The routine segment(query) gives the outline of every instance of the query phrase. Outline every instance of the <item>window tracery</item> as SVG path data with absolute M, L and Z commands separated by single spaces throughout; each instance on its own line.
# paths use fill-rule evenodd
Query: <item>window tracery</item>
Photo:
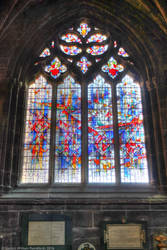
M 28 103 L 35 103 L 36 94 L 32 97 L 30 96 L 31 86 L 37 86 L 34 93 L 42 91 L 45 93 L 40 97 L 41 105 L 37 101 L 36 105 L 43 108 L 36 107 L 30 108 L 27 105 L 27 116 L 31 112 L 35 118 L 27 118 L 25 132 L 25 146 L 30 137 L 38 138 L 39 142 L 29 142 L 29 148 L 24 146 L 24 151 L 21 183 L 45 183 L 49 181 L 48 173 L 51 172 L 54 177 L 53 183 L 80 183 L 83 178 L 85 183 L 149 183 L 144 131 L 142 105 L 140 87 L 131 77 L 127 75 L 123 78 L 126 66 L 119 63 L 119 56 L 124 60 L 130 57 L 124 48 L 118 46 L 117 41 L 112 39 L 110 33 L 105 33 L 99 29 L 82 21 L 79 27 L 72 27 L 59 35 L 56 41 L 52 40 L 50 44 L 41 52 L 39 56 L 42 60 L 35 63 L 36 67 L 41 67 L 45 76 L 41 76 L 29 87 L 28 94 Z M 83 155 L 83 151 L 86 152 L 87 161 L 86 165 L 82 163 Z M 47 83 L 52 77 L 54 97 L 52 97 L 52 87 Z M 40 119 L 34 114 L 41 113 L 43 125 L 40 125 Z M 87 176 L 82 177 L 83 173 L 82 168 L 87 168 Z M 50 127 L 53 126 L 53 138 L 50 138 Z M 82 140 L 85 135 L 88 142 L 84 146 Z M 81 76 L 79 83 L 75 78 L 76 73 Z M 88 122 L 84 127 L 88 129 L 82 130 L 83 120 Z M 90 81 L 92 70 L 96 76 Z M 109 52 L 109 59 L 105 61 L 104 57 Z M 117 51 L 113 56 L 111 53 L 111 48 Z M 46 177 L 40 177 L 41 173 L 45 173 Z M 69 73 L 74 71 L 74 77 Z M 52 98 L 53 98 L 55 105 L 52 105 Z M 39 131 L 36 130 L 35 125 L 36 123 Z M 30 144 L 35 145 L 32 150 Z M 46 124 L 49 124 L 46 132 Z M 51 125 L 51 114 L 53 116 Z M 59 50 L 59 55 L 55 52 Z M 50 161 L 54 158 L 54 163 Z M 47 165 L 42 163 L 47 161 Z M 29 154 L 29 158 L 25 157 Z M 33 120 L 33 126 L 31 126 Z

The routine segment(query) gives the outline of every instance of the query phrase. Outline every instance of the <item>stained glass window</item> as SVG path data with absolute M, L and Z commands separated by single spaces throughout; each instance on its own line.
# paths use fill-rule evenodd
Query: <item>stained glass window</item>
M 93 46 L 92 46 L 88 48 L 87 48 L 86 52 L 94 56 L 95 55 L 100 55 L 107 51 L 108 47 L 108 45 L 103 45 L 99 46 L 95 45 Z
M 62 183 L 76 183 L 81 182 L 81 89 L 79 84 L 75 82 L 75 80 L 70 76 L 68 76 L 63 83 L 59 85 L 57 90 L 56 121 L 56 149 L 55 154 L 56 158 L 55 161 L 55 182 Z
M 96 34 L 95 34 L 89 37 L 86 43 L 95 42 L 101 43 L 102 42 L 106 40 L 107 38 L 107 36 L 105 35 L 103 35 L 99 33 L 98 33 Z
M 59 77 L 61 73 L 63 73 L 67 71 L 67 70 L 66 66 L 61 64 L 60 60 L 56 57 L 51 63 L 51 64 L 46 66 L 45 69 L 46 72 L 50 73 L 53 78 L 55 79 Z
M 61 50 L 66 54 L 69 55 L 76 55 L 82 52 L 82 50 L 76 46 L 70 46 L 60 45 Z
M 51 47 L 54 48 L 55 46 L 55 42 L 53 40 L 51 43 Z
M 118 56 L 119 55 L 123 57 L 128 57 L 129 56 L 127 52 L 122 48 L 120 48 L 118 52 Z
M 136 83 L 134 83 L 132 78 L 127 75 L 126 77 L 122 79 L 122 82 L 117 85 L 117 89 L 118 121 L 119 135 L 120 151 L 120 155 L 121 181 L 124 183 L 128 182 L 133 183 L 148 183 L 148 173 L 146 153 L 145 140 L 143 122 L 143 116 L 142 107 L 140 86 Z
M 81 68 L 82 73 L 85 74 L 87 71 L 89 66 L 90 67 L 91 66 L 91 62 L 89 61 L 88 60 L 86 57 L 82 57 L 80 60 L 80 61 L 77 62 L 77 66 Z
M 102 71 L 105 72 L 107 72 L 110 77 L 115 78 L 118 74 L 118 73 L 123 71 L 124 69 L 125 68 L 121 65 L 118 65 L 116 60 L 112 57 L 111 57 L 108 62 L 106 66 L 105 64 L 102 68 Z
M 77 29 L 80 34 L 84 37 L 91 31 L 91 29 L 88 25 L 87 23 L 81 23 L 79 28 Z
M 109 32 L 105 32 L 92 25 L 88 24 L 84 21 L 58 34 L 58 39 L 50 41 L 39 56 L 38 60 L 35 64 L 42 72 L 46 79 L 42 75 L 36 79 L 34 83 L 29 86 L 28 93 L 23 160 L 21 183 L 47 183 L 48 179 L 53 182 L 58 184 L 99 183 L 117 184 L 124 183 L 149 183 L 143 119 L 142 102 L 140 86 L 128 75 L 122 77 L 128 69 L 128 65 L 131 61 L 130 55 L 126 52 Z M 49 173 L 52 174 L 54 178 L 49 178 Z M 52 136 L 50 136 L 50 130 L 52 130 Z M 52 113 L 52 125 L 51 122 L 51 111 Z M 52 85 L 48 83 L 51 79 Z
M 62 33 L 60 37 L 64 42 L 64 44 L 59 44 L 60 50 L 67 55 L 66 60 L 70 61 L 71 63 L 71 57 L 72 55 L 75 61 L 75 56 L 79 55 L 77 54 L 82 54 L 78 62 L 78 58 L 77 57 L 77 62 L 74 64 L 79 67 L 80 67 L 82 73 L 84 74 L 89 70 L 89 66 L 93 65 L 91 61 L 86 58 L 90 56 L 85 54 L 90 54 L 92 56 L 100 56 L 100 57 L 108 50 L 109 46 L 107 43 L 108 35 L 100 33 L 100 30 L 96 28 L 91 29 L 87 23 L 83 22 L 79 25 L 79 27 L 78 28 L 74 28 L 70 29 L 71 31 L 67 33 L 67 32 Z M 96 61 L 96 59 L 93 61 L 98 62 L 102 59 L 98 57 Z M 77 45 L 75 44 L 70 44 L 73 43 L 77 43 Z M 91 32 L 89 36 L 89 34 L 92 30 L 93 34 Z M 93 45 L 91 44 L 94 43 Z
M 118 47 L 117 46 L 117 41 L 114 41 L 114 48 Z
M 47 183 L 48 181 L 49 162 L 50 144 L 50 137 L 51 115 L 51 107 L 52 93 L 52 89 L 51 85 L 47 83 L 46 79 L 41 76 L 36 79 L 34 83 L 29 86 L 28 93 L 27 109 L 25 130 L 24 149 L 23 166 L 21 179 L 21 183 Z
M 75 34 L 68 33 L 64 35 L 60 38 L 63 40 L 67 42 L 67 43 L 76 42 L 81 44 L 82 43 L 80 38 Z
M 50 56 L 50 50 L 47 48 L 45 48 L 40 55 L 40 57 L 45 57 Z
M 115 182 L 115 174 L 114 151 L 114 140 L 113 125 L 112 102 L 112 97 L 111 86 L 104 81 L 106 80 L 99 75 L 93 80 L 95 81 L 88 86 L 88 153 L 89 157 L 88 159 L 89 163 L 88 172 L 89 172 L 88 177 L 89 183 L 111 183 Z

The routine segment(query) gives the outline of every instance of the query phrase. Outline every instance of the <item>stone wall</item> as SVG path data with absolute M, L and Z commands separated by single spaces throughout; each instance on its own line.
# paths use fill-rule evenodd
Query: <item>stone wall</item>
M 81 243 L 86 242 L 92 243 L 96 248 L 98 250 L 104 249 L 103 236 L 103 225 L 105 222 L 116 223 L 121 223 L 123 218 L 128 223 L 142 223 L 146 222 L 147 236 L 146 250 L 153 250 L 157 249 L 155 239 L 154 241 L 154 236 L 158 234 L 167 234 L 167 211 L 166 204 L 159 202 L 134 201 L 122 202 L 119 200 L 110 201 L 106 200 L 101 201 L 83 201 L 71 200 L 63 202 L 58 201 L 48 202 L 47 200 L 39 201 L 36 200 L 34 203 L 29 201 L 25 202 L 17 201 L 9 201 L 0 206 L 0 235 L 2 242 L 2 249 L 16 249 L 21 247 L 21 235 L 22 231 L 21 224 L 21 216 L 28 213 L 43 214 L 50 214 L 65 215 L 70 217 L 72 221 L 72 249 L 76 250 Z

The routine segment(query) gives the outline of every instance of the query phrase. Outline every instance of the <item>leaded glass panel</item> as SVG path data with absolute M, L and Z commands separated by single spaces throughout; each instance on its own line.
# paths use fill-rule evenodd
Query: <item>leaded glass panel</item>
M 114 152 L 114 141 L 113 124 L 112 101 L 112 97 L 111 86 L 105 82 L 105 79 L 98 75 L 94 80 L 88 87 L 88 162 L 89 160 L 88 175 L 89 183 L 111 183 L 115 182 L 115 173 Z
M 22 170 L 21 183 L 47 183 L 48 181 L 49 162 L 50 144 L 51 109 L 52 101 L 52 89 L 51 85 L 47 83 L 46 79 L 41 76 L 36 79 L 34 83 L 29 86 L 28 93 L 27 109 L 25 130 L 24 149 L 23 166 Z
M 106 40 L 107 38 L 107 36 L 105 35 L 99 34 L 101 33 L 97 33 L 93 35 L 89 37 L 89 38 L 86 43 L 96 42 L 100 43 Z
M 99 46 L 95 45 L 93 46 L 92 46 L 88 48 L 87 48 L 86 52 L 94 56 L 103 54 L 103 53 L 107 51 L 108 47 L 108 45 L 103 45 Z
M 65 65 L 61 64 L 60 59 L 59 61 L 58 57 L 55 57 L 51 62 L 51 64 L 50 65 L 46 65 L 45 68 L 45 72 L 50 73 L 50 74 L 54 79 L 58 78 L 61 74 L 67 71 L 67 69 Z
M 88 25 L 87 23 L 81 23 L 79 28 L 77 30 L 83 37 L 87 37 L 86 36 L 91 30 L 91 29 Z
M 66 34 L 61 37 L 61 39 L 68 43 L 75 42 L 82 44 L 80 43 L 82 43 L 80 38 L 75 34 L 69 33 Z
M 50 50 L 47 48 L 45 48 L 40 55 L 40 57 L 45 57 L 50 56 Z
M 119 55 L 123 57 L 129 57 L 128 53 L 123 49 L 125 48 L 120 48 L 118 52 L 118 56 Z
M 68 55 L 76 55 L 82 52 L 82 50 L 76 46 L 70 46 L 60 45 L 60 47 L 62 51 L 63 52 Z
M 57 89 L 57 94 L 56 117 L 56 145 L 55 158 L 56 156 L 55 163 L 55 182 L 60 183 L 77 183 L 81 182 L 81 89 L 79 84 L 75 82 L 75 80 L 70 76 L 64 79 L 64 83 L 60 84 Z
M 122 82 L 117 85 L 117 94 L 118 116 L 119 142 L 120 146 L 120 162 L 121 178 L 121 182 L 126 183 L 126 182 L 131 183 L 148 183 L 148 171 L 146 153 L 145 141 L 143 121 L 143 116 L 142 107 L 140 86 L 136 83 L 134 83 L 132 78 L 127 75 L 127 76 L 122 79 Z
M 115 78 L 117 77 L 118 73 L 123 71 L 124 69 L 124 67 L 122 65 L 118 64 L 116 60 L 112 57 L 108 60 L 107 64 L 102 67 L 102 71 L 108 73 L 109 76 L 114 79 Z
M 87 60 L 89 59 L 85 58 L 87 57 L 83 57 L 80 59 L 81 60 L 77 62 L 77 66 L 80 67 L 81 70 L 84 75 L 87 71 L 89 66 L 90 67 L 91 66 L 91 62 Z

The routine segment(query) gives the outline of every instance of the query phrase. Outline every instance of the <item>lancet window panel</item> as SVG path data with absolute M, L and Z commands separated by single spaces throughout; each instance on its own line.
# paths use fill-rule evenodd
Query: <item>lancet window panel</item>
M 56 116 L 56 137 L 55 148 L 56 146 L 55 153 L 55 183 L 81 183 L 81 88 L 79 84 L 75 82 L 75 80 L 69 75 L 57 88 Z
M 88 86 L 88 153 L 89 157 L 88 159 L 89 163 L 88 166 L 89 179 L 89 183 L 115 183 L 115 173 L 114 150 L 114 139 L 113 124 L 112 101 L 112 93 L 110 84 L 106 83 L 104 78 L 99 75 L 93 80 L 95 81 Z
M 120 152 L 120 160 L 121 178 L 122 182 L 135 183 L 148 183 L 148 170 L 146 152 L 145 139 L 143 121 L 143 115 L 141 97 L 141 93 L 140 86 L 136 83 L 134 83 L 132 77 L 127 76 L 122 79 L 122 82 L 117 85 L 117 89 L 118 121 L 119 134 Z
M 46 79 L 41 76 L 36 79 L 34 83 L 30 85 L 28 91 L 27 104 L 27 108 L 25 126 L 24 144 L 23 157 L 23 165 L 22 170 L 21 183 L 47 183 L 49 175 L 49 165 L 50 143 L 50 137 L 51 117 L 52 95 L 52 87 L 46 80 Z

